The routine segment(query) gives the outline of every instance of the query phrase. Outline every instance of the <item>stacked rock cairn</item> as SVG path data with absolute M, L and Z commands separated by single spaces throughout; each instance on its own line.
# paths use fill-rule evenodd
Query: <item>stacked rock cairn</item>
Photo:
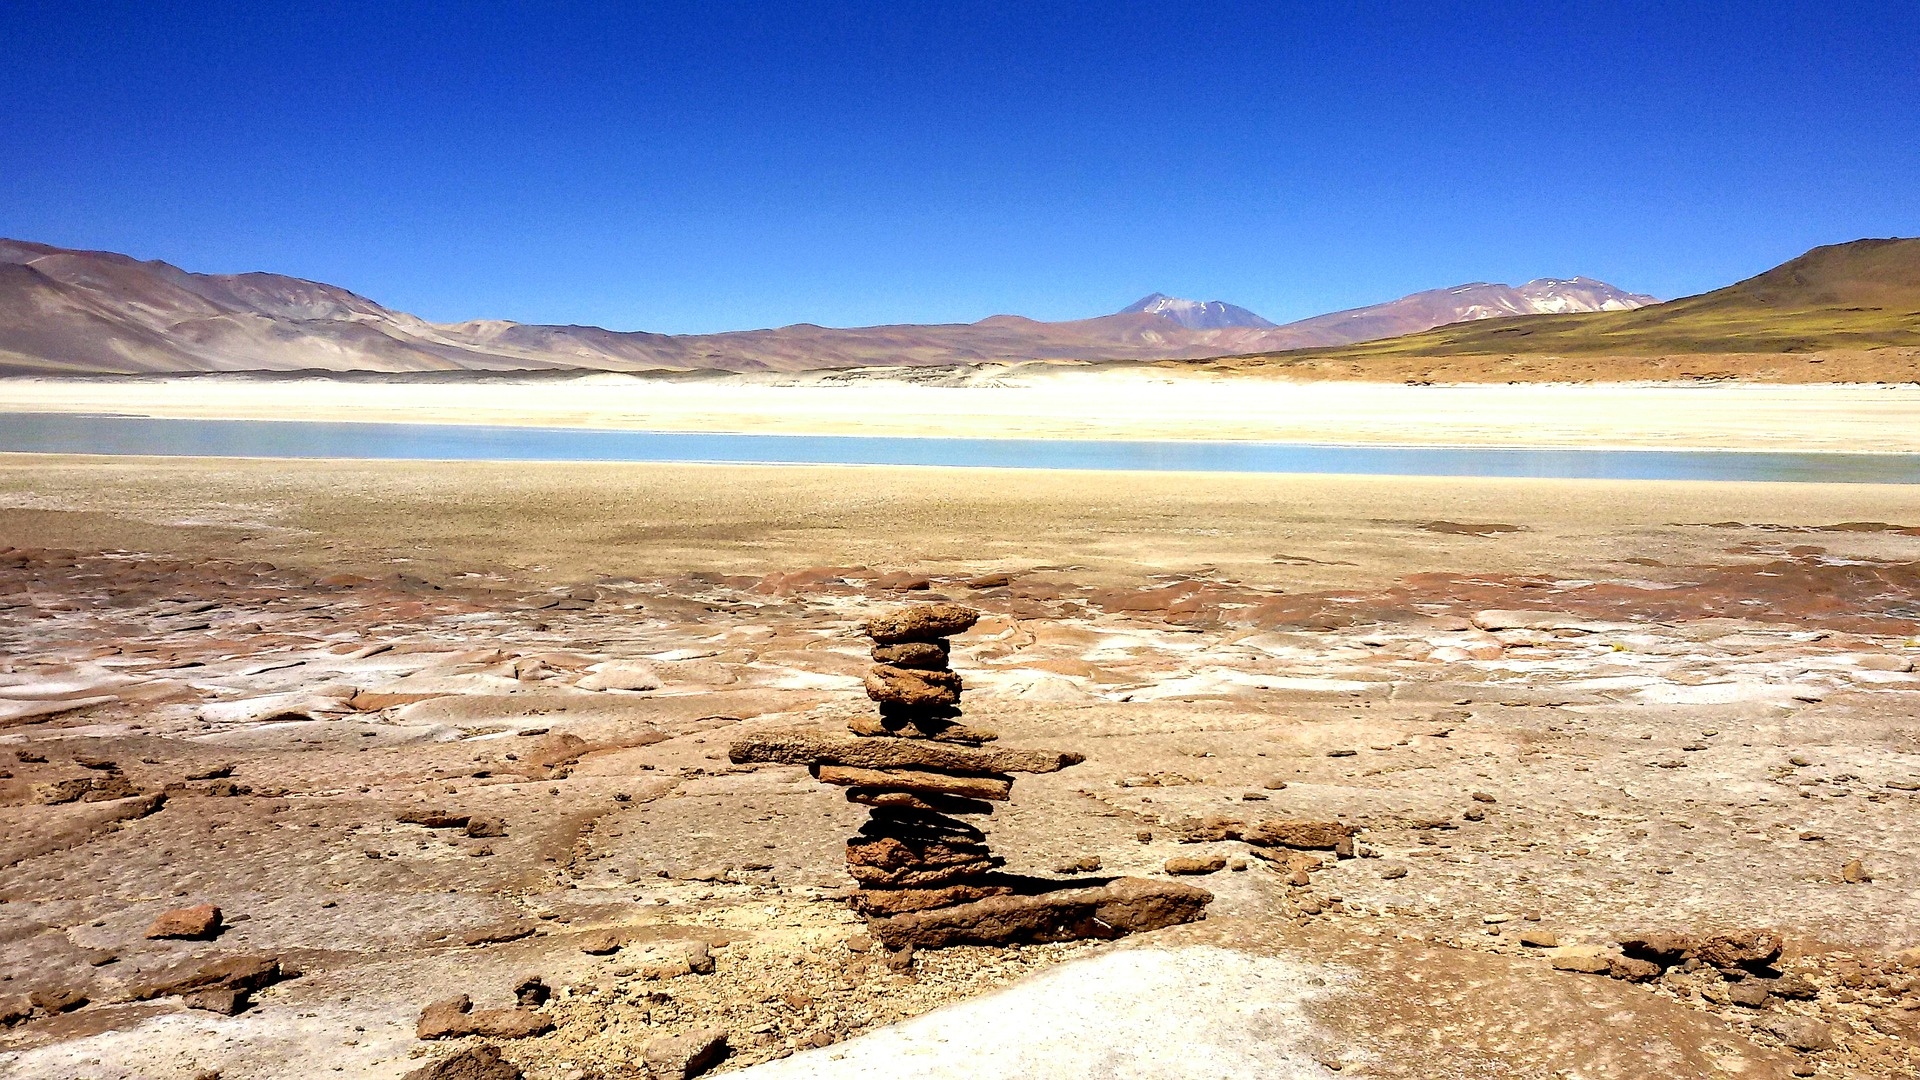
M 1013 893 L 1014 887 L 992 880 L 1004 861 L 990 854 L 982 831 L 961 818 L 993 814 L 993 802 L 1009 800 L 1013 778 L 1005 773 L 959 769 L 949 767 L 873 770 L 823 765 L 814 768 L 816 779 L 846 786 L 849 801 L 870 806 L 869 819 L 847 846 L 848 867 L 861 889 L 851 902 L 856 912 L 869 917 L 899 914 Z M 865 626 L 875 663 L 863 681 L 868 696 L 878 705 L 879 717 L 859 716 L 848 726 L 856 736 L 978 746 L 998 738 L 996 733 L 967 726 L 960 721 L 961 677 L 950 669 L 950 637 L 974 626 L 980 613 L 958 604 L 938 603 L 911 607 L 870 620 Z M 1033 755 L 1033 761 L 1008 760 L 1014 756 L 998 754 L 976 767 L 1052 771 L 1084 760 L 1080 754 Z
M 858 887 L 849 902 L 885 943 L 923 945 L 1111 936 L 1197 918 L 1212 894 L 1180 884 L 1130 879 L 1113 882 L 1059 882 L 1001 873 L 1004 860 L 990 853 L 984 831 L 962 819 L 987 816 L 1010 797 L 1015 772 L 1051 773 L 1084 761 L 1076 752 L 988 748 L 998 734 L 962 723 L 959 704 L 964 683 L 949 665 L 951 637 L 975 625 L 980 613 L 954 602 L 917 604 L 869 620 L 864 626 L 875 663 L 863 680 L 867 695 L 878 705 L 878 716 L 862 715 L 848 723 L 853 739 L 805 731 L 766 732 L 741 739 L 730 748 L 733 761 L 805 764 L 816 780 L 845 788 L 848 801 L 870 807 L 868 819 L 846 846 L 847 866 Z

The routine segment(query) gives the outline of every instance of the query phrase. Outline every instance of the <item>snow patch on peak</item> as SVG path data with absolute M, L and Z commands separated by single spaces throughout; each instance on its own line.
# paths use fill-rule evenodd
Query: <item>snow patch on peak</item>
M 1173 297 L 1155 292 L 1122 309 L 1118 314 L 1152 314 L 1167 318 L 1189 329 L 1197 330 L 1242 327 L 1266 329 L 1277 325 L 1244 308 L 1219 301 L 1197 301 Z

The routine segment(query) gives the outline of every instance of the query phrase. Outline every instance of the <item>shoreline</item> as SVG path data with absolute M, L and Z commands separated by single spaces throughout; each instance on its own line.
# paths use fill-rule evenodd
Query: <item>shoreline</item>
M 1920 386 L 1897 384 L 1608 384 L 1536 383 L 1415 386 L 1393 383 L 1256 381 L 1139 370 L 978 370 L 940 375 L 732 376 L 691 381 L 596 374 L 565 382 L 497 380 L 461 384 L 201 376 L 127 382 L 33 378 L 0 380 L 7 411 L 26 413 L 105 413 L 161 419 L 296 420 L 712 434 L 1279 444 L 1339 447 L 1685 450 L 1920 453 Z

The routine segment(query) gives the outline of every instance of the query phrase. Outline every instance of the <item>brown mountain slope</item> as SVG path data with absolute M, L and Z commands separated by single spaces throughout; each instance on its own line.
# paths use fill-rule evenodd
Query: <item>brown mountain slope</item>
M 838 329 L 809 325 L 706 335 L 670 335 L 494 321 L 434 324 L 330 285 L 271 274 L 206 275 L 108 252 L 78 251 L 0 239 L 0 374 L 123 374 L 226 371 L 680 370 L 783 371 L 870 366 L 930 366 L 1029 360 L 1134 361 L 1202 357 L 1344 343 L 1470 318 L 1584 306 L 1631 305 L 1652 300 L 1582 279 L 1534 282 L 1518 287 L 1472 284 L 1278 327 L 1230 305 L 1148 297 L 1147 307 L 1092 319 L 1047 323 L 1006 314 L 970 324 L 901 325 Z M 1216 325 L 1223 312 L 1239 325 Z
M 1419 358 L 1470 357 L 1648 357 L 1719 354 L 1778 355 L 1840 350 L 1902 349 L 1920 347 L 1920 239 L 1865 239 L 1818 248 L 1764 273 L 1716 291 L 1635 310 L 1500 319 L 1446 326 L 1422 333 L 1352 345 L 1236 358 L 1228 365 L 1239 368 L 1356 365 L 1363 369 L 1407 373 Z

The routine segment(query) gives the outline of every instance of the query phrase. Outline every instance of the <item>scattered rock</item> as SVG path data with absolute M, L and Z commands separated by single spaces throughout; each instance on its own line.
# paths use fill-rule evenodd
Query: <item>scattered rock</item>
M 32 1007 L 49 1014 L 60 1014 L 80 1008 L 88 1004 L 89 998 L 82 990 L 70 987 L 39 988 L 28 994 L 27 999 Z
M 1165 862 L 1163 869 L 1167 874 L 1187 876 L 1212 874 L 1225 868 L 1227 861 L 1224 855 L 1211 856 L 1182 856 L 1171 858 Z
M 624 943 L 623 937 L 613 930 L 601 930 L 589 933 L 579 940 L 579 950 L 587 955 L 604 956 L 618 952 Z
M 30 1017 L 33 1011 L 33 1006 L 27 995 L 21 994 L 0 996 L 0 1028 L 6 1028 L 25 1021 Z
M 710 1027 L 653 1040 L 644 1047 L 642 1057 L 651 1075 L 662 1080 L 688 1080 L 706 1071 L 725 1057 L 728 1050 L 728 1033 L 724 1028 Z
M 418 824 L 431 829 L 468 828 L 470 815 L 454 813 L 440 808 L 406 810 L 396 817 L 400 823 Z
M 1873 879 L 1870 873 L 1865 867 L 1862 860 L 1856 857 L 1845 864 L 1841 870 L 1841 880 L 1848 884 L 1870 883 Z
M 216 1013 L 221 1015 L 232 1016 L 244 1010 L 248 1006 L 249 991 L 229 986 L 194 991 L 183 996 L 182 1003 L 188 1008 Z
M 1000 896 L 946 908 L 876 920 L 872 925 L 872 935 L 891 948 L 911 944 L 929 949 L 955 944 L 999 944 L 1112 938 L 1191 921 L 1199 917 L 1213 897 L 1208 891 L 1179 883 L 1123 877 L 1105 886 L 1057 891 L 1028 896 Z
M 1063 860 L 1055 864 L 1054 872 L 1060 874 L 1091 873 L 1101 869 L 1102 861 L 1099 857 L 1090 855 L 1083 855 Z
M 1749 1008 L 1761 1008 L 1765 1006 L 1772 995 L 1767 985 L 1762 980 L 1748 979 L 1727 986 L 1726 995 L 1729 1002 L 1736 1005 Z
M 213 904 L 200 904 L 163 913 L 150 924 L 144 936 L 149 939 L 211 940 L 219 935 L 223 927 L 221 910 Z
M 502 818 L 495 816 L 473 816 L 465 824 L 466 835 L 472 838 L 496 838 L 506 836 L 506 824 Z
M 1547 955 L 1552 968 L 1559 970 L 1591 974 L 1607 974 L 1617 954 L 1604 946 L 1594 945 L 1571 945 L 1554 948 Z
M 523 1008 L 538 1008 L 544 1005 L 550 1000 L 552 992 L 539 975 L 528 975 L 522 977 L 514 988 L 516 1003 Z
M 1785 1045 L 1797 1050 L 1812 1052 L 1828 1049 L 1833 1046 L 1831 1031 L 1827 1024 L 1807 1017 L 1786 1015 L 1773 1018 L 1766 1025 Z
M 488 1045 L 480 1045 L 459 1052 L 449 1057 L 406 1073 L 404 1080 L 523 1080 L 524 1074 L 520 1068 L 503 1058 L 498 1048 Z
M 1558 935 L 1551 931 L 1532 928 L 1524 928 L 1518 933 L 1517 940 L 1524 946 L 1535 948 L 1551 949 L 1559 947 Z

